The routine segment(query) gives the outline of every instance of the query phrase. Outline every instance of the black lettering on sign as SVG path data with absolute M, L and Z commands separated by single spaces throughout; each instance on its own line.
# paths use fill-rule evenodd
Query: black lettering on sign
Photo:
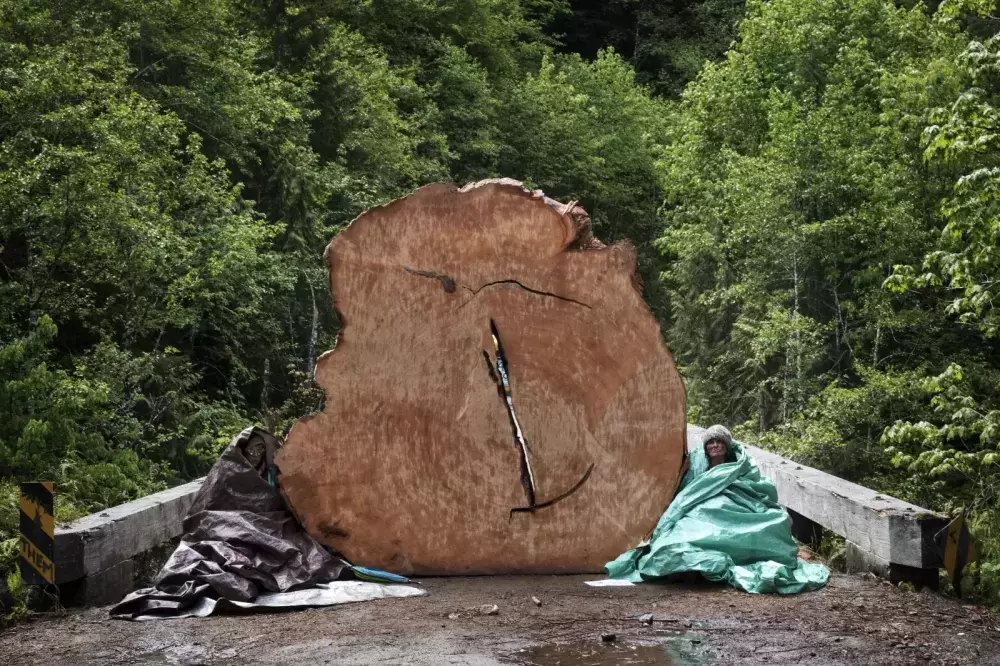
M 54 529 L 53 484 L 47 482 L 21 483 L 20 510 L 21 552 L 20 569 L 24 583 L 32 585 L 55 584 L 54 550 Z

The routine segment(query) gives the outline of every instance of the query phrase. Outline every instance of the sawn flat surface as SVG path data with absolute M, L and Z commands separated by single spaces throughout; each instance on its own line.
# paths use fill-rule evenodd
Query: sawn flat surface
M 511 182 L 486 182 L 461 190 L 438 183 L 362 215 L 332 241 L 326 253 L 334 301 L 344 324 L 335 348 L 318 360 L 315 380 L 328 393 L 324 411 L 296 423 L 277 458 L 282 490 L 300 522 L 314 537 L 365 565 L 409 575 L 598 573 L 606 562 L 647 536 L 670 501 L 682 475 L 686 408 L 684 386 L 635 280 L 635 252 L 627 242 L 606 246 L 590 238 L 586 214 L 577 207 L 558 205 Z M 495 322 L 504 349 L 515 414 L 524 436 L 537 509 L 531 512 L 525 469 L 498 380 L 490 322 Z

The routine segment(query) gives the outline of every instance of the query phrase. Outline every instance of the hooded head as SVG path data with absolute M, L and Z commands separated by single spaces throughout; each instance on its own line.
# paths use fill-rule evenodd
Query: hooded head
M 728 429 L 721 425 L 714 425 L 707 429 L 703 437 L 703 443 L 705 454 L 711 468 L 719 464 L 726 462 L 731 459 L 733 438 Z

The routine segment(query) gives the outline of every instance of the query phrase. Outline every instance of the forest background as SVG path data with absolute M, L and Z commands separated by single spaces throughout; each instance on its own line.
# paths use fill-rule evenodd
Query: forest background
M 1000 309 L 1000 37 L 991 0 L 931 2 L 872 0 L 342 0 L 0 0 L 0 535 L 2 560 L 16 556 L 16 479 L 52 479 L 58 484 L 58 518 L 67 519 L 161 489 L 205 472 L 229 438 L 252 422 L 281 433 L 296 417 L 319 408 L 323 398 L 310 380 L 317 354 L 332 347 L 338 327 L 321 258 L 324 245 L 358 213 L 428 182 L 506 176 L 585 205 L 602 240 L 631 239 L 637 246 L 645 292 L 687 381 L 690 422 L 733 424 L 740 438 L 938 511 L 968 510 L 986 552 L 976 592 L 1000 605 Z

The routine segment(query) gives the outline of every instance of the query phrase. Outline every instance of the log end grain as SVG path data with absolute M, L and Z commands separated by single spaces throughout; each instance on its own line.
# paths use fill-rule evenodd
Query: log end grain
M 685 389 L 661 337 L 659 326 L 636 286 L 634 249 L 627 242 L 606 246 L 592 236 L 586 212 L 575 203 L 561 204 L 508 180 L 478 182 L 462 188 L 436 183 L 362 215 L 330 243 L 326 253 L 335 305 L 344 323 L 334 350 L 320 357 L 315 378 L 329 396 L 323 412 L 296 423 L 277 459 L 283 493 L 309 532 L 360 564 L 411 574 L 591 573 L 647 535 L 674 495 L 685 460 Z M 513 424 L 499 381 L 491 321 L 502 341 L 517 426 Z M 530 467 L 531 489 L 526 488 L 524 464 Z M 518 450 L 518 427 L 526 447 Z

